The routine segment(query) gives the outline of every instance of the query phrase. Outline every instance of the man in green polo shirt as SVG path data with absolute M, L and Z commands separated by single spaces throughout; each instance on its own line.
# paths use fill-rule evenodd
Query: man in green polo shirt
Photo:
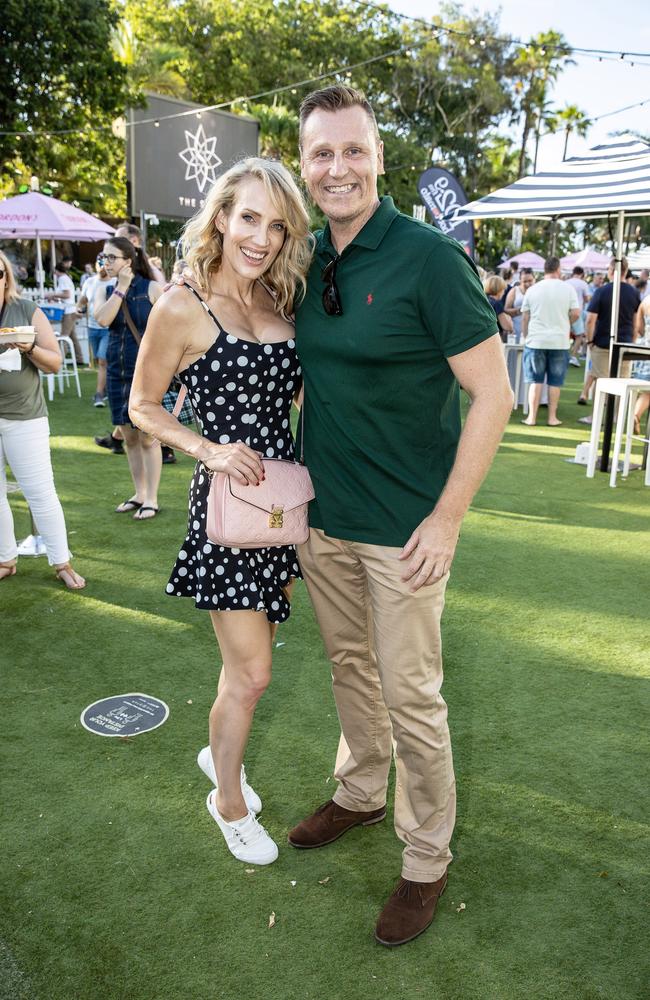
M 440 624 L 445 588 L 463 516 L 492 461 L 513 403 L 495 318 L 471 261 L 459 245 L 431 227 L 398 213 L 391 198 L 378 199 L 377 176 L 383 172 L 383 150 L 372 109 L 360 92 L 337 85 L 307 96 L 301 107 L 301 172 L 311 195 L 329 220 L 319 235 L 305 299 L 297 312 L 297 343 L 304 374 L 303 447 L 317 495 L 310 512 L 310 540 L 299 549 L 300 561 L 332 665 L 334 693 L 342 730 L 335 770 L 338 786 L 333 798 L 290 832 L 288 841 L 297 848 L 316 848 L 332 842 L 353 826 L 374 824 L 385 817 L 386 790 L 394 739 L 396 765 L 395 828 L 404 845 L 401 880 L 380 915 L 374 934 L 383 945 L 399 945 L 414 938 L 428 926 L 445 885 L 455 813 L 455 786 L 446 705 L 441 695 L 442 671 Z M 473 403 L 461 433 L 459 382 Z

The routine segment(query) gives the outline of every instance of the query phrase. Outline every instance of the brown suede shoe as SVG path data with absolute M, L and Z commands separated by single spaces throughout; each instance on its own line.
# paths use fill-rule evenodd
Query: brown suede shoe
M 386 815 L 386 806 L 372 812 L 356 812 L 344 808 L 331 800 L 318 808 L 314 813 L 291 830 L 288 835 L 288 840 L 291 845 L 297 848 L 306 849 L 324 846 L 336 840 L 351 828 L 361 825 L 368 826 L 382 821 Z
M 375 939 L 384 946 L 393 947 L 409 942 L 426 930 L 433 920 L 438 900 L 446 888 L 447 872 L 436 882 L 419 883 L 407 880 L 402 878 L 380 914 L 375 930 Z

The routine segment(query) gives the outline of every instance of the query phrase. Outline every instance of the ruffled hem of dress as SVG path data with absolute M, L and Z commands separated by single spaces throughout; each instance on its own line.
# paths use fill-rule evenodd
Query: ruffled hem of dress
M 197 555 L 176 560 L 165 591 L 168 596 L 193 598 L 196 609 L 221 611 L 236 610 L 264 611 L 270 623 L 281 624 L 290 617 L 290 603 L 283 591 L 293 579 L 303 579 L 294 547 L 285 547 L 257 549 L 227 549 L 208 542 Z M 240 584 L 241 595 L 206 591 L 208 586 L 214 587 L 220 578 L 214 566 L 204 566 L 204 559 L 213 554 L 218 561 L 219 553 L 228 553 L 230 558 L 240 556 L 242 565 L 239 571 L 243 578 Z M 269 567 L 269 554 L 284 549 L 276 567 Z M 190 547 L 193 540 L 188 537 L 184 545 Z M 286 574 L 286 579 L 280 579 L 281 572 Z M 270 576 L 264 575 L 270 569 Z M 229 589 L 237 589 L 231 585 Z

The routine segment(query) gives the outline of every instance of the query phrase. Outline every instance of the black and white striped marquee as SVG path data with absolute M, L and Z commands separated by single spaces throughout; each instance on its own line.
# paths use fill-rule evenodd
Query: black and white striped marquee
M 650 144 L 632 136 L 626 135 L 594 147 L 584 156 L 569 158 L 555 169 L 524 177 L 512 184 L 464 206 L 453 215 L 459 219 L 512 218 L 536 218 L 579 219 L 596 218 L 623 212 L 627 215 L 650 215 Z

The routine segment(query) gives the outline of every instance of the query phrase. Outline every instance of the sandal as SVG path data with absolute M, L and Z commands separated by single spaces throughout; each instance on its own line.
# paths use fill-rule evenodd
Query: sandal
M 17 570 L 16 563 L 14 562 L 10 564 L 6 563 L 0 563 L 0 580 L 6 579 L 16 574 Z
M 54 571 L 57 579 L 64 583 L 67 589 L 74 590 L 78 590 L 83 589 L 86 585 L 85 579 L 75 572 L 70 563 L 67 563 Z
M 133 498 L 121 502 L 115 509 L 115 512 L 120 513 L 129 513 L 133 511 L 138 511 L 142 507 L 142 503 Z
M 153 519 L 159 512 L 160 508 L 149 505 L 139 505 L 139 508 L 133 516 L 133 519 L 140 521 Z M 144 512 L 152 512 L 146 514 Z

